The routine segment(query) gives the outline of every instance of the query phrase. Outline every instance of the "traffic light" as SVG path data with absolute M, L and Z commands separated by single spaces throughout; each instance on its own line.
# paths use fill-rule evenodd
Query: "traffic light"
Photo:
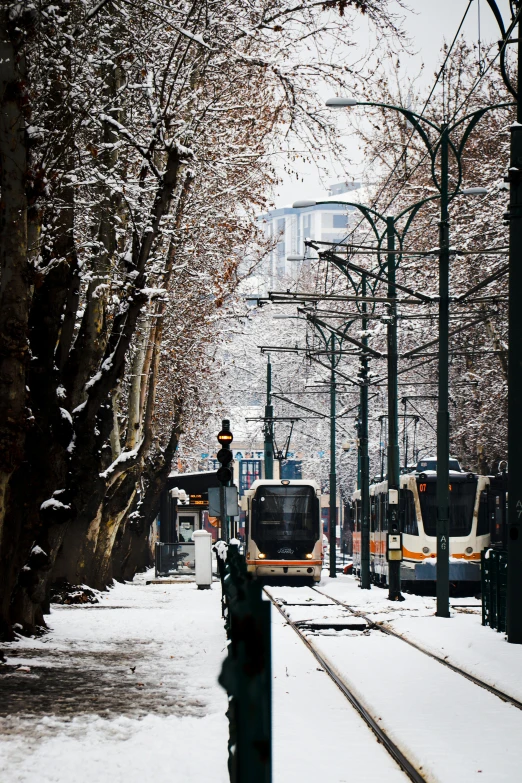
M 233 435 L 230 429 L 230 420 L 222 420 L 222 430 L 217 434 L 217 439 L 221 447 L 217 454 L 217 460 L 221 463 L 221 467 L 217 471 L 217 479 L 224 485 L 228 484 L 232 479 L 232 471 L 229 466 L 233 459 L 233 455 L 230 446 L 233 440 Z

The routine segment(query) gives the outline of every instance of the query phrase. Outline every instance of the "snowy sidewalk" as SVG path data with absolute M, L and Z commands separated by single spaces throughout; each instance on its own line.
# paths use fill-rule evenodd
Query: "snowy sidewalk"
M 198 591 L 195 584 L 146 585 L 144 576 L 135 583 L 116 586 L 101 598 L 100 604 L 89 606 L 54 607 L 48 621 L 51 632 L 40 639 L 25 639 L 3 648 L 8 664 L 0 667 L 0 783 L 145 783 L 156 778 L 187 783 L 228 783 L 227 760 L 228 723 L 226 717 L 227 697 L 217 680 L 227 644 L 220 612 L 220 587 L 216 583 L 212 590 Z M 14 671 L 18 665 L 31 671 Z

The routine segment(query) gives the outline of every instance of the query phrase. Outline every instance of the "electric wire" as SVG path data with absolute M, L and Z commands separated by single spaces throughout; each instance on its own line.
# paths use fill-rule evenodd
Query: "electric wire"
M 455 35 L 449 48 L 443 63 L 436 76 L 435 81 L 425 102 L 420 115 L 422 119 L 437 86 L 444 72 L 449 59 L 472 4 L 474 0 L 468 0 L 468 4 L 465 10 Z M 389 175 L 377 194 L 372 201 L 372 207 L 376 207 L 381 196 L 397 170 L 407 152 L 416 132 L 413 128 L 410 135 L 406 143 L 405 148 Z M 389 209 L 398 196 L 405 184 L 403 183 L 396 194 L 387 204 L 382 211 L 384 212 Z M 359 222 L 348 236 L 353 235 L 365 220 L 365 218 L 361 218 Z M 408 176 L 408 180 L 416 169 L 415 167 Z
M 497 60 L 503 53 L 510 35 L 518 22 L 522 13 L 522 6 L 516 14 L 506 32 L 506 36 L 496 54 L 487 65 L 480 68 L 478 77 L 466 96 L 454 110 L 451 117 L 446 121 L 449 125 L 455 120 L 458 114 L 465 106 L 483 79 L 491 69 Z M 427 105 L 444 70 L 473 0 L 469 0 L 469 2 L 456 35 L 446 56 L 443 65 L 438 74 L 434 85 L 420 115 L 422 119 Z M 403 181 L 395 194 L 388 202 L 383 211 L 387 210 L 399 196 L 406 184 L 417 170 L 425 161 L 429 154 L 427 150 L 409 173 L 407 179 Z M 372 206 L 375 206 L 397 169 L 415 133 L 413 129 L 404 151 L 375 198 L 372 202 Z M 348 236 L 352 236 L 365 219 L 361 219 Z

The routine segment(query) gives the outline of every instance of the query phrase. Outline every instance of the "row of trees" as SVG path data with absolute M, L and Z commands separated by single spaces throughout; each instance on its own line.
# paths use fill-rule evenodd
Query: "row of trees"
M 1 2 L 0 13 L 0 634 L 10 637 L 14 623 L 29 633 L 44 624 L 52 587 L 57 582 L 105 587 L 112 578 L 129 578 L 150 560 L 149 533 L 180 437 L 189 439 L 215 410 L 216 346 L 223 332 L 220 323 L 234 311 L 230 301 L 242 276 L 263 257 L 267 244 L 256 228 L 255 215 L 267 206 L 267 194 L 276 178 L 272 157 L 295 140 L 312 155 L 337 146 L 334 123 L 322 111 L 314 87 L 318 79 L 338 89 L 368 74 L 350 66 L 349 51 L 355 17 L 363 13 L 379 27 L 381 37 L 398 35 L 396 23 L 383 0 L 269 1 L 253 4 L 239 0 L 100 0 L 91 4 L 75 0 Z

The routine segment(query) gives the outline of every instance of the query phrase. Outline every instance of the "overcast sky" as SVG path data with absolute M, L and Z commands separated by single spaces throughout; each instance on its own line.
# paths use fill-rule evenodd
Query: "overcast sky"
M 410 12 L 406 12 L 404 26 L 411 39 L 415 53 L 401 57 L 401 71 L 412 76 L 419 74 L 424 64 L 421 81 L 428 89 L 433 82 L 440 54 L 440 50 L 445 40 L 451 43 L 470 0 L 409 0 Z M 314 199 L 326 195 L 324 187 L 314 166 L 303 165 L 300 169 L 304 182 L 297 182 L 285 176 L 282 186 L 278 189 L 275 199 L 276 207 L 289 204 L 298 199 L 309 198 Z M 492 42 L 499 40 L 499 29 L 486 0 L 473 0 L 461 33 L 469 42 L 476 42 L 478 38 L 478 17 L 480 8 L 481 36 L 483 41 Z M 350 158 L 356 162 L 352 174 L 354 179 L 358 179 L 364 163 L 355 143 L 350 149 Z M 509 17 L 509 0 L 496 0 L 506 21 Z M 330 183 L 340 178 L 332 171 Z M 363 42 L 362 48 L 364 49 L 367 42 Z

